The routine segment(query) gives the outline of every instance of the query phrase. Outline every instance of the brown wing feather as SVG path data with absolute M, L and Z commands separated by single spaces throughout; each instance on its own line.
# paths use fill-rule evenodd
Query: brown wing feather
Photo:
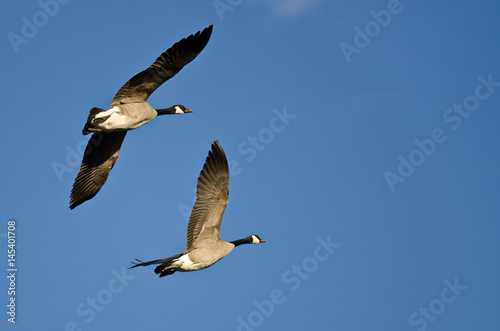
M 70 210 L 84 202 L 94 197 L 99 191 L 106 181 L 108 176 L 118 157 L 121 145 L 126 134 L 126 131 L 118 132 L 97 132 L 93 134 L 86 147 L 80 170 L 73 185 L 70 198 Z
M 148 97 L 161 85 L 166 81 L 176 75 L 183 67 L 196 58 L 196 57 L 204 48 L 208 42 L 212 32 L 212 25 L 202 31 L 183 39 L 176 43 L 170 48 L 166 52 L 162 53 L 150 67 L 134 76 L 124 85 L 120 89 L 112 100 L 112 106 L 122 103 L 131 103 L 147 101 Z
M 197 248 L 202 247 L 219 239 L 220 228 L 222 217 L 228 202 L 229 172 L 227 160 L 224 151 L 216 140 L 213 144 L 199 177 L 197 188 L 197 199 L 190 217 L 187 234 L 187 247 L 185 253 Z

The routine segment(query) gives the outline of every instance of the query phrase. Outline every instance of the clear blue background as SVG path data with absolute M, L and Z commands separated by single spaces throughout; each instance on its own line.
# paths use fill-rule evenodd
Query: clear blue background
M 42 5 L 33 0 L 4 3 L 1 18 L 2 141 L 0 230 L 1 274 L 7 275 L 7 220 L 17 220 L 17 324 L 7 322 L 7 278 L 0 280 L 1 330 L 71 330 L 74 325 L 87 330 L 498 330 L 500 253 L 499 155 L 500 87 L 496 87 L 456 129 L 442 117 L 447 110 L 475 93 L 479 76 L 500 82 L 499 1 L 436 3 L 432 1 L 401 1 L 385 28 L 375 23 L 371 11 L 387 10 L 393 1 L 342 1 L 308 0 L 236 1 L 219 14 L 213 2 L 131 1 L 127 2 L 70 1 L 44 22 Z M 214 23 L 213 35 L 203 53 L 148 99 L 154 107 L 166 107 L 180 103 L 196 111 L 190 115 L 162 117 L 127 135 L 118 162 L 98 196 L 71 211 L 68 207 L 70 191 L 81 162 L 81 151 L 87 139 L 80 134 L 91 107 L 108 108 L 115 93 L 131 76 L 144 69 L 175 42 Z M 222 225 L 222 238 L 231 241 L 257 232 L 267 244 L 240 247 L 209 269 L 157 279 L 152 267 L 122 271 L 135 258 L 156 259 L 182 252 L 185 247 L 186 215 L 192 207 L 196 182 L 211 143 L 218 139 L 230 160 L 239 163 L 231 178 L 229 203 Z M 383 173 L 398 174 L 399 156 L 407 160 L 411 153 L 421 164 L 392 191 Z M 434 152 L 419 161 L 415 140 L 427 141 L 435 128 L 441 128 L 448 139 L 435 145 Z M 356 26 L 363 31 L 367 24 L 373 37 L 347 59 L 339 45 L 355 45 Z M 40 19 L 38 31 L 15 49 L 9 40 L 9 32 L 23 37 L 23 17 L 32 22 Z M 269 135 L 270 121 L 283 110 L 296 116 L 279 132 Z M 326 260 L 317 260 L 318 238 L 340 244 Z M 453 302 L 444 303 L 441 293 L 453 296 L 445 281 L 463 286 Z M 249 152 L 249 138 L 260 136 L 260 151 Z M 426 308 L 432 315 L 432 323 L 418 313 Z M 58 177 L 53 165 L 66 167 Z M 96 309 L 88 303 L 96 297 Z

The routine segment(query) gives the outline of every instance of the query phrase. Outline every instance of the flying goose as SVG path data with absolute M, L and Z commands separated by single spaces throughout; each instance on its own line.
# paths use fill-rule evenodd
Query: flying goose
M 111 107 L 108 111 L 96 107 L 92 109 L 82 132 L 84 135 L 94 132 L 86 147 L 81 167 L 72 189 L 70 199 L 70 210 L 95 196 L 104 184 L 119 155 L 120 148 L 127 131 L 135 129 L 147 123 L 158 115 L 175 114 L 183 114 L 193 112 L 182 105 L 177 105 L 164 109 L 154 109 L 147 101 L 148 97 L 163 83 L 174 76 L 186 65 L 196 58 L 198 54 L 202 51 L 208 42 L 211 35 L 213 26 L 211 25 L 202 31 L 181 40 L 159 56 L 151 66 L 133 77 L 121 87 L 112 100 Z
M 230 253 L 232 249 L 242 244 L 253 244 L 266 243 L 260 237 L 255 234 L 242 239 L 230 242 L 226 242 L 220 239 L 220 228 L 223 214 L 228 203 L 229 172 L 227 160 L 224 152 L 217 140 L 212 145 L 211 149 L 198 179 L 197 192 L 197 199 L 193 208 L 188 225 L 187 234 L 187 249 L 182 253 L 166 258 L 145 262 L 136 259 L 139 263 L 133 262 L 132 268 L 154 264 L 161 264 L 153 270 L 161 277 L 170 275 L 177 271 L 184 272 L 204 269 L 212 265 Z

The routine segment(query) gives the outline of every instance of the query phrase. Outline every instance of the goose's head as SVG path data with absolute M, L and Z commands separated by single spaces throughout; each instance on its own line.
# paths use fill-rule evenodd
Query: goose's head
M 265 243 L 266 241 L 260 238 L 258 235 L 255 234 L 248 237 L 251 241 L 249 242 L 253 244 Z
M 175 105 L 173 107 L 175 111 L 175 112 L 173 113 L 178 114 L 192 113 L 193 111 L 189 109 L 182 105 Z

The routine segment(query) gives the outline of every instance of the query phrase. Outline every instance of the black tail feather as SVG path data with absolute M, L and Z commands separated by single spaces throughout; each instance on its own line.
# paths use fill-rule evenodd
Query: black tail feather
M 163 263 L 165 259 L 161 259 L 145 262 L 142 261 L 138 259 L 134 259 L 138 262 L 131 262 L 131 263 L 135 264 L 127 269 L 131 269 L 140 266 L 147 266 L 153 264 L 161 264 Z
M 132 262 L 134 265 L 128 268 L 131 269 L 140 266 L 146 266 L 154 264 L 161 264 L 157 267 L 156 267 L 154 271 L 156 274 L 160 274 L 159 277 L 163 277 L 169 275 L 170 275 L 176 272 L 176 268 L 172 268 L 172 262 L 177 259 L 181 257 L 184 253 L 180 253 L 173 256 L 161 259 L 154 260 L 146 262 L 136 259 L 137 262 Z
M 83 134 L 86 135 L 90 133 L 99 130 L 95 129 L 92 125 L 92 122 L 97 114 L 98 114 L 105 111 L 104 109 L 100 109 L 100 108 L 95 107 L 91 109 L 88 117 L 87 122 L 84 127 L 82 131 Z

